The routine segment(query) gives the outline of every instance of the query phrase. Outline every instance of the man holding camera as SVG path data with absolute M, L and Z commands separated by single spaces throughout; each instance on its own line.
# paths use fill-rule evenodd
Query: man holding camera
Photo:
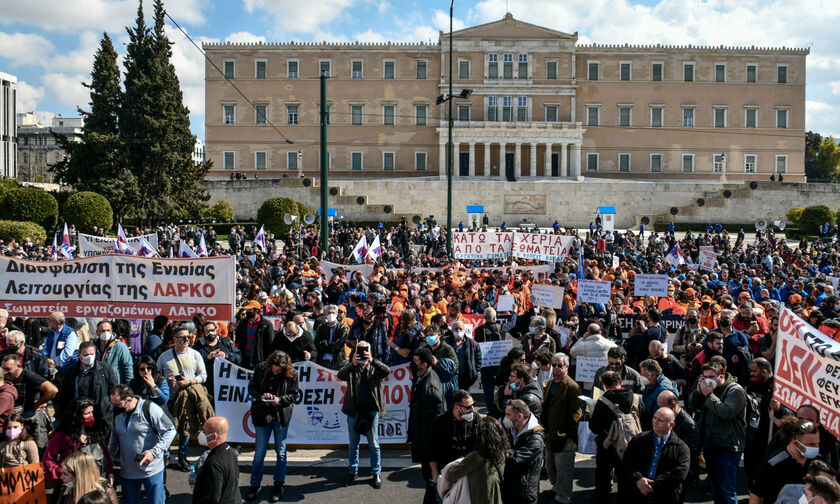
M 388 366 L 381 362 L 372 358 L 370 344 L 362 339 L 356 345 L 355 350 L 351 355 L 350 361 L 345 363 L 337 373 L 337 379 L 347 382 L 342 410 L 347 417 L 349 440 L 349 473 L 346 480 L 346 485 L 351 485 L 357 478 L 360 437 L 363 433 L 368 439 L 373 488 L 379 489 L 382 485 L 381 475 L 380 450 L 378 438 L 378 425 L 380 416 L 385 414 L 385 403 L 382 393 L 382 382 L 391 372 Z

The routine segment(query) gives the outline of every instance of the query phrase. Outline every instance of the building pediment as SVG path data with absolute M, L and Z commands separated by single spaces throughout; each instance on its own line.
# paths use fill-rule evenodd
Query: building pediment
M 571 34 L 550 29 L 515 19 L 509 12 L 503 19 L 453 32 L 454 39 L 486 39 L 490 40 L 499 39 L 524 40 L 534 39 L 543 40 L 567 40 L 577 42 L 577 33 Z M 441 32 L 440 36 L 442 41 L 448 37 L 448 33 Z

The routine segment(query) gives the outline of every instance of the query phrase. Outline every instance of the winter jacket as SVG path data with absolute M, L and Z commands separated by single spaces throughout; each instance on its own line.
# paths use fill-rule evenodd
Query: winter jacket
M 278 420 L 281 426 L 289 425 L 299 386 L 297 375 L 290 378 L 281 375 L 279 376 L 273 375 L 270 370 L 266 370 L 266 362 L 260 362 L 255 369 L 248 386 L 249 395 L 253 398 L 251 409 L 252 420 L 255 426 L 267 426 Z M 268 404 L 260 399 L 266 393 L 270 393 L 279 398 L 279 404 Z
M 619 493 L 621 502 L 644 504 L 680 504 L 682 486 L 689 472 L 690 460 L 690 454 L 688 446 L 672 431 L 660 454 L 652 484 L 653 493 L 646 496 L 642 495 L 635 484 L 639 479 L 647 477 L 649 468 L 652 462 L 655 444 L 653 431 L 647 431 L 633 438 L 629 443 L 623 457 L 622 464 L 622 473 L 619 479 Z
M 247 332 L 248 322 L 245 321 L 237 325 L 235 332 L 235 342 L 242 355 L 242 366 L 248 369 L 254 369 L 258 363 L 262 362 L 266 359 L 273 349 L 274 331 L 272 324 L 261 315 L 257 325 L 256 333 L 250 355 L 246 355 L 246 350 L 248 337 Z
M 545 437 L 545 430 L 539 424 L 537 417 L 532 414 L 522 432 L 516 433 L 508 430 L 508 435 L 513 454 L 506 458 L 502 488 L 504 502 L 528 504 L 536 503 L 539 495 L 540 473 L 543 463 L 543 454 L 546 442 Z
M 121 342 L 122 341 L 113 340 L 104 351 L 97 347 L 97 359 L 111 367 L 114 371 L 116 375 L 118 383 L 123 384 L 128 384 L 132 379 L 134 375 L 134 362 L 127 346 Z
M 46 481 L 51 485 L 59 482 L 62 471 L 61 465 L 64 459 L 84 446 L 81 442 L 73 438 L 68 434 L 58 429 L 50 438 L 42 459 Z M 105 475 L 113 475 L 113 465 L 106 441 L 102 441 L 100 445 L 105 457 Z M 96 442 L 89 438 L 88 444 Z
M 346 325 L 336 320 L 335 325 L 331 326 L 325 323 L 318 327 L 316 334 L 314 343 L 318 352 L 316 362 L 320 365 L 335 370 L 340 369 L 346 360 L 344 349 L 345 344 L 349 331 Z
M 310 352 L 310 361 L 316 361 L 318 356 L 318 352 L 315 346 L 313 338 L 310 332 L 298 327 L 300 334 L 294 340 L 290 340 L 287 336 L 284 330 L 280 330 L 276 333 L 274 343 L 274 349 L 280 350 L 288 354 L 293 362 L 297 362 L 304 361 L 304 351 Z
M 637 394 L 641 394 L 643 390 L 643 379 L 639 372 L 632 368 L 624 364 L 621 369 L 621 380 L 622 388 L 631 390 Z M 607 366 L 602 366 L 596 373 L 594 379 L 594 386 L 603 389 L 605 388 L 600 380 L 604 372 L 612 370 Z
M 614 342 L 606 338 L 599 334 L 595 334 L 579 340 L 570 348 L 570 354 L 572 358 L 584 357 L 601 358 L 606 359 L 609 349 L 618 346 Z
M 494 504 L 502 504 L 502 492 L 501 487 L 505 466 L 504 460 L 499 464 L 495 464 L 481 455 L 478 451 L 472 451 L 459 462 L 454 462 L 448 465 L 444 473 L 445 480 L 453 483 L 466 476 L 469 484 L 469 495 L 471 503 Z
M 701 446 L 731 452 L 743 452 L 746 438 L 746 395 L 744 390 L 731 375 L 727 374 L 727 378 L 724 385 L 717 387 L 709 396 L 703 396 L 697 389 L 692 393 L 691 400 L 692 407 L 700 412 L 699 430 Z
M 516 399 L 522 400 L 527 404 L 530 411 L 540 418 L 543 410 L 542 404 L 543 398 L 543 391 L 540 386 L 536 381 L 532 381 L 523 385 L 520 390 L 514 391 L 508 396 L 504 395 L 505 387 L 501 387 L 497 392 L 496 405 L 500 412 L 504 412 L 509 402 Z
M 227 443 L 223 443 L 210 450 L 204 462 L 198 470 L 196 477 L 192 502 L 198 504 L 240 504 L 242 500 L 238 485 L 239 477 L 238 452 Z
M 134 409 L 130 412 L 121 412 L 115 417 L 109 445 L 109 452 L 114 454 L 118 453 L 121 467 L 121 477 L 125 479 L 144 479 L 157 474 L 165 470 L 164 455 L 168 452 L 176 433 L 175 427 L 163 409 L 153 403 L 149 405 L 149 414 L 147 418 L 144 409 L 145 400 L 135 396 L 137 401 Z M 149 464 L 141 466 L 136 456 L 147 450 L 151 451 L 154 458 Z
M 457 341 L 454 337 L 448 338 L 444 341 L 453 348 L 458 358 L 458 389 L 468 390 L 478 377 L 481 371 L 482 361 L 481 351 L 479 345 L 472 338 L 464 337 L 461 346 L 457 346 Z
M 93 414 L 101 416 L 109 426 L 113 419 L 113 407 L 110 402 L 109 393 L 110 388 L 118 383 L 115 372 L 112 367 L 99 361 L 95 361 L 93 366 L 87 373 L 83 373 L 80 362 L 75 363 L 65 372 L 58 396 L 60 406 L 59 411 L 68 411 L 72 403 L 76 399 L 83 397 L 91 399 L 96 406 Z
M 192 384 L 182 389 L 178 390 L 172 405 L 172 411 L 178 433 L 186 435 L 200 431 L 203 425 L 206 420 L 215 416 L 215 412 L 210 400 L 207 390 L 202 384 Z
M 617 416 L 609 406 L 605 402 L 598 400 L 594 408 L 589 421 L 589 430 L 596 435 L 596 439 L 599 451 L 603 449 L 603 443 L 613 423 L 617 420 Z M 635 395 L 632 390 L 619 389 L 605 391 L 602 397 L 612 402 L 621 412 L 626 414 L 632 411 Z M 639 397 L 639 419 L 641 420 L 644 408 L 643 403 Z
M 408 440 L 411 444 L 412 456 L 412 462 L 428 462 L 430 454 L 431 432 L 434 419 L 445 411 L 446 407 L 442 386 L 436 373 L 429 369 L 423 374 L 416 377 L 411 390 L 408 432 Z
M 422 343 L 421 338 L 423 334 L 423 327 L 419 322 L 414 324 L 411 328 L 401 333 L 395 338 L 395 343 L 399 349 L 409 349 L 410 351 L 407 357 L 402 357 L 396 351 L 392 355 L 394 365 L 409 363 L 411 362 L 415 351 L 420 347 Z M 400 328 L 398 325 L 396 329 L 398 332 Z
M 582 411 L 579 396 L 581 392 L 580 387 L 568 374 L 558 385 L 554 393 L 551 393 L 551 387 L 555 383 L 553 379 L 545 384 L 544 395 L 545 399 L 540 420 L 541 425 L 545 428 L 545 442 L 553 452 L 561 452 L 568 441 L 576 442 L 578 423 L 582 416 Z
M 3 385 L 0 388 L 0 420 L 4 426 L 6 418 L 14 412 L 15 403 L 18 397 L 18 393 L 17 389 L 11 381 L 4 381 Z
M 50 381 L 51 377 L 45 355 L 36 348 L 28 345 L 26 345 L 23 353 L 22 366 L 24 370 L 28 370 L 36 373 L 45 379 Z M 8 355 L 15 352 L 10 348 L 5 348 L 0 354 L 0 363 Z
M 356 404 L 362 377 L 367 376 L 370 396 L 375 405 L 375 409 L 380 415 L 384 415 L 386 411 L 382 393 L 382 382 L 391 372 L 390 368 L 378 360 L 374 360 L 366 366 L 354 365 L 348 360 L 337 373 L 337 379 L 347 382 L 342 408 L 342 412 L 350 417 L 355 417 L 358 412 Z
M 674 383 L 663 374 L 659 376 L 656 381 L 645 386 L 643 394 L 643 399 L 645 407 L 645 411 L 652 417 L 657 408 L 657 399 L 660 393 L 666 390 L 669 390 L 679 397 L 679 394 Z

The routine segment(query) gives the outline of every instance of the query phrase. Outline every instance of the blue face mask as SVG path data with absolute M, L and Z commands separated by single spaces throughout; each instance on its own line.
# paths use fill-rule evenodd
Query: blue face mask
M 426 337 L 425 341 L 429 346 L 433 346 L 437 343 L 438 339 L 437 336 L 433 336 L 435 335 Z
M 513 391 L 517 391 L 521 388 L 520 387 L 518 384 L 514 383 L 510 383 L 509 385 L 511 390 Z
M 797 444 L 805 450 L 800 450 L 800 454 L 807 459 L 812 459 L 816 458 L 819 454 L 819 447 L 813 447 L 807 446 L 797 441 Z
M 529 326 L 529 333 L 533 335 L 534 334 L 536 334 L 537 330 L 537 328 L 532 326 Z

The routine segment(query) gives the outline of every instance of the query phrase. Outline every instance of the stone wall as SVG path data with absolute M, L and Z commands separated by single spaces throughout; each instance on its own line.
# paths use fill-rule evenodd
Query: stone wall
M 453 223 L 467 222 L 466 205 L 483 205 L 491 223 L 496 225 L 504 220 L 509 226 L 524 220 L 544 227 L 558 219 L 562 225 L 585 227 L 593 220 L 596 205 L 609 205 L 617 207 L 616 226 L 622 228 L 636 226 L 641 217 L 648 216 L 651 222 L 669 220 L 671 207 L 677 210 L 676 219 L 680 222 L 697 222 L 748 223 L 760 219 L 781 219 L 791 207 L 824 204 L 833 209 L 840 207 L 840 185 L 766 182 L 754 182 L 755 190 L 746 183 L 630 181 L 589 178 L 584 180 L 522 180 L 517 182 L 453 180 Z M 330 189 L 337 189 L 337 194 L 329 196 L 329 206 L 348 219 L 385 220 L 406 217 L 434 215 L 440 223 L 446 219 L 447 188 L 445 179 L 336 180 L 330 181 Z M 320 189 L 318 181 L 312 179 L 286 178 L 257 180 L 212 180 L 207 183 L 211 198 L 210 203 L 223 199 L 231 203 L 237 217 L 255 216 L 261 203 L 271 197 L 289 197 L 316 209 L 320 204 Z M 704 205 L 699 207 L 698 199 L 703 199 Z

